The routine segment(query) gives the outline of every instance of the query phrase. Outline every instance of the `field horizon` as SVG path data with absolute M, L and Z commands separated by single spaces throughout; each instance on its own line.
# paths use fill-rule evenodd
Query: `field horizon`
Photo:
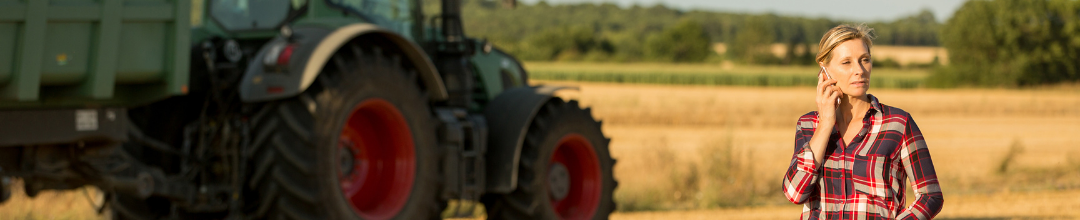
M 644 84 L 682 85 L 739 86 L 777 87 L 812 87 L 816 85 L 819 68 L 815 66 L 802 66 L 798 65 L 778 66 L 747 65 L 735 64 L 730 62 L 712 63 L 587 63 L 567 62 L 525 62 L 525 66 L 529 71 L 529 79 L 542 80 Z M 923 82 L 930 74 L 930 68 L 877 68 L 873 70 L 870 83 L 879 88 L 919 88 L 925 86 Z

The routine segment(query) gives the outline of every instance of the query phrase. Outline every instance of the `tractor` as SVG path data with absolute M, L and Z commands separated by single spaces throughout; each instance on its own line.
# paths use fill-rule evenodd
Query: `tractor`
M 90 186 L 100 189 L 106 202 L 100 207 L 115 219 L 438 219 L 455 204 L 482 204 L 490 219 L 606 219 L 615 207 L 612 195 L 616 185 L 609 142 L 589 109 L 553 94 L 564 87 L 530 85 L 522 63 L 489 42 L 464 35 L 460 0 L 440 0 L 439 15 L 425 16 L 422 0 L 0 0 L 0 184 L 0 203 L 10 199 L 13 190 L 23 190 L 30 198 L 45 190 L 69 190 Z

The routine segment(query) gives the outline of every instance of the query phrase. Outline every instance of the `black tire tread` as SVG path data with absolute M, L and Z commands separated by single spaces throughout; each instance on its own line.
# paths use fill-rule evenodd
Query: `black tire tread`
M 257 204 L 249 217 L 256 219 L 319 219 L 318 214 L 306 213 L 294 204 L 286 204 L 293 200 L 305 201 L 310 203 L 315 202 L 316 193 L 301 189 L 306 188 L 311 189 L 317 187 L 310 183 L 296 183 L 283 176 L 314 178 L 315 174 L 309 164 L 314 164 L 313 157 L 301 157 L 289 147 L 292 146 L 304 146 L 302 138 L 309 135 L 304 133 L 304 127 L 296 120 L 296 116 L 292 115 L 293 111 L 286 110 L 291 103 L 272 103 L 264 107 L 278 110 L 268 112 L 260 117 L 252 117 L 254 123 L 252 127 L 257 129 L 255 138 L 251 141 L 253 147 L 246 154 L 255 156 L 250 160 L 254 162 L 248 186 L 252 190 L 248 194 L 257 193 L 261 199 L 249 201 Z M 282 174 L 285 169 L 289 170 L 290 174 Z
M 400 74 L 403 78 L 416 79 L 407 68 L 393 62 L 395 56 L 385 57 L 377 47 L 364 52 L 355 42 L 350 45 L 339 50 L 308 90 L 295 98 L 267 103 L 250 118 L 254 135 L 253 144 L 245 154 L 252 155 L 248 188 L 245 194 L 250 205 L 246 210 L 254 219 L 293 219 L 297 220 L 350 218 L 328 211 L 318 211 L 329 207 L 327 202 L 338 201 L 329 197 L 322 185 L 313 180 L 338 173 L 316 169 L 317 157 L 311 148 L 323 138 L 331 137 L 336 140 L 337 134 L 326 134 L 325 124 L 315 124 L 318 119 L 314 112 L 332 111 L 318 108 L 349 108 L 333 102 L 349 96 L 349 92 L 355 84 L 343 81 L 354 80 L 343 75 L 354 74 L 361 68 L 365 74 Z M 418 209 L 402 215 L 425 216 L 437 216 L 441 212 L 433 192 L 427 202 L 419 201 Z M 413 81 L 415 97 L 409 92 L 395 95 L 403 95 L 409 100 L 422 100 L 426 108 L 427 94 L 420 88 L 421 82 Z M 413 115 L 409 116 L 434 129 L 434 119 L 429 110 L 422 116 Z M 417 173 L 416 184 L 438 181 Z M 385 75 L 375 78 L 388 79 Z M 330 117 L 325 114 L 317 117 Z
M 313 169 L 311 164 L 303 158 L 300 158 L 301 152 L 297 152 L 296 149 L 293 149 L 288 145 L 285 142 L 280 136 L 276 136 L 271 139 L 271 144 L 279 155 L 285 160 L 282 161 L 288 162 L 288 164 L 296 168 L 303 173 L 313 173 Z
M 593 147 L 607 149 L 610 139 L 603 137 L 600 129 L 600 123 L 592 118 L 590 109 L 581 109 L 576 101 L 565 102 L 561 99 L 556 97 L 551 99 L 543 105 L 534 118 L 528 129 L 521 154 L 518 172 L 518 186 L 511 193 L 500 195 L 488 195 L 481 199 L 488 211 L 488 219 L 536 219 L 557 218 L 543 208 L 547 207 L 544 203 L 548 202 L 546 192 L 541 189 L 542 181 L 537 182 L 537 177 L 542 174 L 537 166 L 537 161 L 542 159 L 540 154 L 552 146 L 542 146 L 551 126 L 556 126 L 557 120 L 581 120 L 591 125 L 582 126 L 588 129 L 596 129 L 594 134 L 600 134 L 603 145 Z M 615 205 L 610 195 L 602 195 L 601 202 L 606 204 L 600 204 L 596 215 L 597 219 L 606 219 L 609 214 L 614 211 Z M 598 154 L 600 164 L 610 164 L 609 169 L 614 166 L 614 160 L 607 154 Z M 611 187 L 611 193 L 617 185 L 617 181 L 612 184 L 605 184 L 601 186 L 605 188 Z M 610 178 L 611 172 L 602 170 L 603 179 Z M 563 119 L 567 117 L 572 119 Z

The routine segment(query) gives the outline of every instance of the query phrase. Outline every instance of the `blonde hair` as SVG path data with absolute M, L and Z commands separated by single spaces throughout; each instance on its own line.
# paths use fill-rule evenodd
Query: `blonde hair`
M 816 57 L 816 62 L 821 63 L 828 63 L 832 56 L 833 49 L 838 45 L 846 41 L 856 39 L 860 39 L 865 43 L 868 52 L 872 46 L 872 40 L 875 36 L 872 36 L 873 29 L 863 24 L 856 25 L 842 24 L 827 31 L 822 38 L 819 43 L 818 53 Z

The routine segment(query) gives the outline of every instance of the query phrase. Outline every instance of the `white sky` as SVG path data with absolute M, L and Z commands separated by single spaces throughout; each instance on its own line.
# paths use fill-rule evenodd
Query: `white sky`
M 888 21 L 916 13 L 925 8 L 930 9 L 939 21 L 944 22 L 966 1 L 963 0 L 546 0 L 549 4 L 586 2 L 591 3 L 603 3 L 608 2 L 627 7 L 635 3 L 641 6 L 651 6 L 661 2 L 664 6 L 686 10 L 697 10 L 758 13 L 772 12 L 782 15 L 788 15 L 818 17 L 869 22 L 874 21 Z M 523 3 L 533 4 L 541 0 L 518 0 Z

